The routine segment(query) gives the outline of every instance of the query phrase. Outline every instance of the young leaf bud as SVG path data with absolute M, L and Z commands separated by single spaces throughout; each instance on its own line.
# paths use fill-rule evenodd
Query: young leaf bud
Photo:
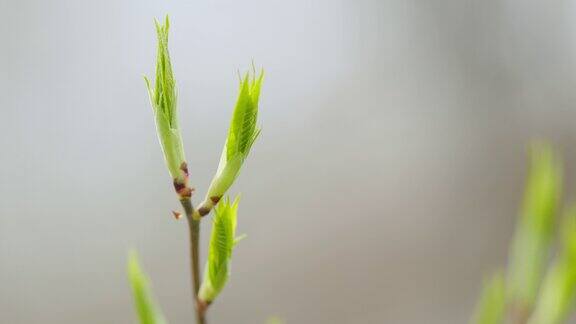
M 228 197 L 215 208 L 208 258 L 205 268 L 204 278 L 198 296 L 201 301 L 207 303 L 211 303 L 218 295 L 225 285 L 229 277 L 229 265 L 232 255 L 233 248 L 239 240 L 235 235 L 236 231 L 237 213 L 239 199 L 237 196 L 231 205 Z
M 173 183 L 176 191 L 180 197 L 190 197 L 191 193 L 191 189 L 188 185 L 188 172 L 178 120 L 177 105 L 177 92 L 168 49 L 169 20 L 167 15 L 164 24 L 155 21 L 158 41 L 156 73 L 155 83 L 153 89 L 149 79 L 145 77 L 145 80 L 154 114 L 158 136 L 164 155 L 165 161 L 170 174 L 173 179 Z
M 228 135 L 221 156 L 217 171 L 211 183 L 206 196 L 198 211 L 201 217 L 208 213 L 217 204 L 220 199 L 234 182 L 238 175 L 244 162 L 248 155 L 252 146 L 261 131 L 257 126 L 259 96 L 264 74 L 262 70 L 258 75 L 253 71 L 245 74 L 240 83 L 240 88 L 238 97 L 230 125 Z

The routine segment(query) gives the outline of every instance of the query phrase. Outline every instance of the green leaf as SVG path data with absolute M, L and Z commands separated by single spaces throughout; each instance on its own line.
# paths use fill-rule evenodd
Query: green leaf
M 561 167 L 560 162 L 549 145 L 542 142 L 537 142 L 532 145 L 530 153 L 531 163 L 522 212 L 511 247 L 511 258 L 508 276 L 509 284 L 508 298 L 511 305 L 520 313 L 524 313 L 531 310 L 536 299 L 546 261 L 548 257 L 554 227 L 556 210 L 561 194 Z M 525 314 L 520 314 L 522 318 Z
M 237 196 L 231 205 L 228 197 L 216 207 L 213 221 L 208 258 L 205 268 L 204 279 L 199 292 L 199 298 L 206 302 L 212 302 L 219 294 L 225 285 L 229 277 L 229 265 L 232 255 L 233 248 L 239 240 L 236 236 L 237 211 L 239 200 Z
M 148 78 L 144 77 L 155 116 L 156 127 L 159 139 L 164 155 L 169 172 L 176 183 L 187 186 L 187 174 L 184 150 L 178 121 L 177 102 L 177 92 L 168 47 L 169 25 L 168 15 L 163 24 L 155 20 L 158 41 L 155 85 L 153 86 Z
M 505 308 L 505 288 L 504 275 L 501 273 L 496 273 L 490 280 L 485 282 L 481 298 L 476 308 L 475 314 L 471 322 L 471 323 L 482 324 L 501 324 L 504 318 Z
M 259 130 L 256 125 L 258 113 L 258 104 L 261 86 L 264 75 L 262 70 L 258 76 L 253 73 L 247 72 L 241 80 L 240 85 L 240 90 L 229 129 L 226 145 L 226 150 L 227 162 L 233 159 L 238 155 L 242 155 L 246 157 L 253 143 L 259 134 Z
M 257 127 L 258 108 L 260 93 L 264 75 L 262 70 L 257 76 L 255 71 L 248 72 L 241 78 L 239 94 L 233 114 L 224 148 L 220 160 L 217 172 L 211 183 L 205 200 L 203 204 L 210 208 L 223 196 L 236 179 L 244 162 L 248 155 L 253 144 L 259 135 L 261 130 Z
M 129 255 L 128 266 L 127 271 L 132 290 L 137 311 L 141 324 L 162 324 L 166 323 L 162 314 L 159 308 L 155 303 L 151 291 L 148 277 L 141 270 L 136 252 L 131 251 Z
M 533 316 L 530 320 L 529 324 L 562 324 L 573 309 L 576 295 L 576 205 L 568 211 L 562 225 L 562 245 L 559 254 L 547 273 L 542 286 L 541 292 L 538 299 Z

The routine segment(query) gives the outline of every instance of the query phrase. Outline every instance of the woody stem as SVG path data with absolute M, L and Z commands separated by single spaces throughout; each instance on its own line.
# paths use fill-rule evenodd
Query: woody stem
M 194 307 L 196 314 L 196 320 L 197 324 L 204 324 L 206 323 L 204 307 L 199 307 L 200 305 L 198 299 L 198 293 L 200 285 L 199 258 L 200 219 L 193 219 L 194 209 L 190 197 L 183 197 L 180 201 L 185 212 L 188 223 L 190 238 L 190 254 L 191 264 L 192 288 L 194 303 Z

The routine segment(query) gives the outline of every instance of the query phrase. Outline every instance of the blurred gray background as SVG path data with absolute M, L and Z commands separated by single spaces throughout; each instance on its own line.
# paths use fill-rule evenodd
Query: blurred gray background
M 217 165 L 237 91 L 237 72 L 249 68 L 251 60 L 267 69 L 260 114 L 263 131 L 232 193 L 243 193 L 239 214 L 239 232 L 249 234 L 236 251 L 231 282 L 210 312 L 210 323 L 263 323 L 274 314 L 288 323 L 465 323 L 471 313 L 484 276 L 505 264 L 508 243 L 522 194 L 526 146 L 532 138 L 548 138 L 564 153 L 567 197 L 573 197 L 576 169 L 576 1 L 479 0 L 243 1 L 154 1 L 0 0 L 0 323 L 136 323 L 124 270 L 128 248 L 137 248 L 170 323 L 191 323 L 186 224 L 173 219 L 170 210 L 179 208 L 159 148 L 142 74 L 153 75 L 155 60 L 155 34 L 152 18 L 172 15 L 171 51 L 180 93 L 179 103 L 192 181 L 202 196 Z M 206 244 L 208 223 L 202 228 Z

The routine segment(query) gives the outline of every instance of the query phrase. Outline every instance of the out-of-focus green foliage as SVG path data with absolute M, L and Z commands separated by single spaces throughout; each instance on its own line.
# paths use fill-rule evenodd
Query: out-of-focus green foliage
M 273 316 L 269 318 L 268 319 L 266 323 L 267 324 L 284 324 L 284 320 L 283 322 L 279 317 Z
M 499 272 L 494 275 L 490 280 L 485 281 L 482 294 L 471 323 L 474 324 L 498 324 L 502 323 L 504 317 L 506 301 L 505 292 L 505 284 L 504 275 Z
M 568 211 L 562 223 L 560 233 L 560 246 L 554 261 L 545 272 L 556 228 L 555 216 L 560 202 L 562 179 L 561 164 L 550 145 L 538 141 L 531 147 L 530 156 L 531 161 L 523 207 L 512 243 L 508 273 L 505 279 L 500 275 L 495 276 L 491 281 L 485 284 L 484 291 L 475 313 L 472 323 L 483 324 L 507 323 L 512 324 L 562 324 L 574 308 L 576 300 L 576 205 Z
M 533 316 L 530 321 L 530 324 L 558 324 L 563 322 L 574 306 L 576 287 L 576 205 L 567 214 L 562 225 L 561 231 L 562 235 L 562 244 L 561 249 L 555 261 L 549 270 L 544 280 L 542 288 Z
M 205 200 L 203 204 L 209 207 L 216 203 L 223 196 L 239 174 L 241 167 L 249 153 L 252 146 L 261 131 L 257 126 L 258 108 L 259 97 L 264 75 L 262 70 L 258 75 L 253 71 L 246 73 L 240 82 L 240 88 L 238 97 L 230 125 L 228 134 L 216 174 L 211 183 Z
M 168 49 L 169 23 L 169 19 L 167 15 L 163 24 L 155 20 L 158 41 L 156 75 L 154 89 L 152 89 L 151 82 L 145 77 L 150 99 L 154 112 L 158 136 L 162 147 L 166 163 L 172 177 L 178 184 L 186 184 L 187 178 L 187 171 L 183 169 L 185 165 L 185 157 L 181 135 L 179 127 L 177 107 L 177 91 Z
M 129 280 L 133 293 L 135 304 L 140 321 L 141 324 L 165 324 L 166 322 L 159 308 L 154 301 L 147 276 L 143 272 L 139 264 L 137 255 L 133 250 L 129 255 L 128 266 L 127 271 Z
M 227 198 L 216 207 L 214 217 L 210 242 L 208 259 L 206 264 L 204 278 L 199 293 L 199 297 L 202 301 L 211 302 L 216 298 L 225 285 L 229 277 L 229 265 L 232 254 L 233 248 L 240 238 L 236 238 L 237 211 L 239 199 L 238 196 L 232 204 Z
M 511 249 L 511 258 L 507 284 L 509 302 L 522 309 L 530 309 L 535 302 L 549 251 L 554 229 L 556 209 L 560 198 L 561 186 L 561 165 L 550 146 L 541 142 L 533 143 L 530 151 L 531 163 L 522 212 L 513 241 Z

